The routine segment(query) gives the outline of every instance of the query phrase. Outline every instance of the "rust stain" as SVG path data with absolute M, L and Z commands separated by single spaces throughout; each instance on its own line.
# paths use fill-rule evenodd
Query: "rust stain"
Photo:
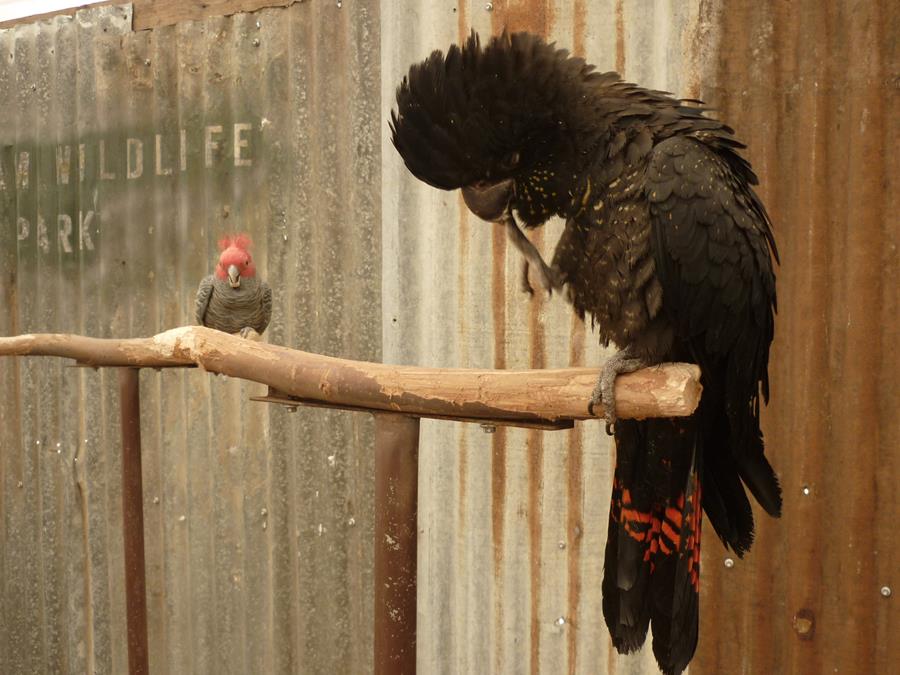
M 578 651 L 578 618 L 581 589 L 581 566 L 583 519 L 583 443 L 582 426 L 578 424 L 569 432 L 567 462 L 567 513 L 566 524 L 567 570 L 568 585 L 567 592 L 567 613 L 574 627 L 567 632 L 567 658 L 569 675 L 576 674 Z M 584 322 L 573 312 L 571 316 L 569 366 L 582 366 L 584 359 Z
M 808 534 L 825 515 L 822 503 L 805 498 L 797 487 L 804 483 L 820 484 L 823 464 L 813 459 L 827 453 L 828 406 L 809 406 L 796 398 L 800 395 L 823 402 L 831 398 L 831 391 L 822 389 L 819 383 L 830 380 L 828 363 L 821 357 L 830 351 L 830 335 L 807 318 L 813 316 L 825 316 L 832 301 L 828 293 L 808 292 L 821 283 L 822 274 L 831 267 L 831 253 L 827 238 L 816 224 L 829 222 L 828 203 L 818 192 L 828 182 L 827 169 L 834 157 L 830 152 L 828 138 L 832 120 L 832 107 L 822 100 L 815 86 L 807 86 L 786 100 L 806 117 L 809 122 L 796 121 L 797 167 L 778 162 L 776 170 L 786 174 L 784 182 L 771 174 L 763 177 L 764 184 L 773 202 L 771 207 L 802 224 L 799 230 L 806 235 L 799 237 L 776 221 L 776 233 L 782 246 L 784 264 L 779 271 L 779 293 L 790 309 L 782 312 L 776 325 L 776 341 L 773 356 L 773 405 L 766 410 L 763 423 L 775 467 L 782 470 L 783 481 L 792 487 L 785 500 L 786 518 L 773 526 L 786 529 L 788 539 L 797 542 L 790 552 L 792 573 L 786 584 L 786 593 L 775 592 L 791 605 L 801 604 L 817 596 L 824 581 L 822 561 L 825 555 L 822 538 Z M 814 25 L 821 53 L 816 55 L 811 75 L 824 83 L 833 80 L 832 66 L 825 54 L 833 43 L 833 28 L 827 12 L 809 17 L 810 25 L 798 26 L 798 20 L 787 21 L 783 29 L 797 37 Z M 823 670 L 829 663 L 819 648 L 804 644 L 799 650 L 787 640 L 776 653 L 780 656 L 774 663 L 784 663 L 795 669 Z M 799 420 L 806 448 L 790 465 L 777 453 L 793 440 L 782 424 L 795 425 Z M 786 378 L 782 364 L 787 354 L 784 350 L 796 339 L 802 339 L 807 353 L 791 358 L 793 374 Z M 751 555 L 775 560 L 779 553 L 769 537 Z M 781 204 L 776 187 L 780 185 L 792 193 L 796 201 Z M 777 163 L 779 147 L 764 146 L 768 161 Z M 808 180 L 798 169 L 804 164 L 810 169 Z M 761 621 L 753 617 L 747 632 Z M 805 368 L 812 378 L 797 370 L 797 366 Z M 787 113 L 785 123 L 791 124 L 793 116 Z
M 570 674 L 575 674 L 577 664 L 578 632 L 577 628 L 580 605 L 581 585 L 581 574 L 583 518 L 583 438 L 581 425 L 576 425 L 569 433 L 569 443 L 567 459 L 567 507 L 566 529 L 568 586 L 567 591 L 567 614 L 571 619 L 574 628 L 567 632 L 567 652 L 568 670 Z
M 531 341 L 530 368 L 544 368 L 546 364 L 546 342 L 541 317 L 546 301 L 545 293 L 538 289 L 534 293 L 529 304 L 529 328 Z M 539 251 L 543 249 L 544 235 L 544 230 L 541 228 L 534 231 L 531 237 L 534 246 Z
M 717 13 L 724 11 L 719 3 L 708 0 L 700 0 L 697 19 L 692 31 L 685 35 L 682 45 L 688 55 L 686 61 L 688 68 L 685 78 L 685 87 L 683 92 L 679 92 L 679 96 L 694 98 L 702 98 L 702 88 L 704 77 L 710 77 L 709 73 L 703 73 L 705 64 L 704 56 L 716 43 L 716 36 L 718 21 Z
M 840 95 L 845 108 L 844 123 L 840 129 L 846 152 L 834 177 L 836 185 L 846 186 L 836 206 L 843 227 L 830 230 L 841 269 L 842 311 L 831 314 L 829 328 L 836 339 L 832 359 L 843 363 L 837 374 L 831 417 L 842 422 L 833 426 L 834 442 L 830 448 L 871 450 L 856 453 L 838 479 L 831 484 L 835 494 L 845 493 L 847 482 L 851 487 L 851 501 L 832 500 L 831 523 L 842 522 L 846 528 L 846 546 L 830 548 L 831 555 L 838 554 L 825 569 L 826 579 L 845 575 L 842 589 L 849 594 L 842 607 L 830 607 L 829 617 L 833 620 L 835 642 L 839 623 L 850 624 L 852 637 L 833 661 L 843 671 L 879 672 L 897 665 L 887 660 L 888 644 L 877 645 L 876 604 L 882 601 L 873 590 L 880 585 L 875 576 L 875 552 L 881 550 L 896 561 L 899 551 L 895 537 L 882 542 L 871 540 L 879 521 L 890 511 L 880 508 L 879 499 L 885 498 L 873 489 L 880 467 L 880 455 L 898 451 L 898 447 L 885 444 L 880 432 L 879 381 L 870 374 L 879 372 L 883 350 L 896 348 L 897 330 L 887 334 L 878 309 L 885 280 L 897 291 L 896 276 L 887 278 L 882 267 L 886 217 L 896 224 L 890 231 L 897 240 L 896 215 L 885 211 L 886 151 L 882 131 L 885 126 L 884 93 L 866 82 L 886 82 L 881 52 L 877 49 L 858 49 L 854 45 L 884 45 L 883 20 L 877 4 L 871 2 L 868 13 L 856 11 L 835 17 L 859 40 L 846 45 L 846 72 L 862 76 L 842 88 Z M 854 412 L 844 418 L 850 395 Z M 896 316 L 891 323 L 900 327 Z
M 535 674 L 539 672 L 540 660 L 541 546 L 542 526 L 542 474 L 544 449 L 543 444 L 543 433 L 535 430 L 528 433 L 527 442 L 528 482 L 529 553 L 530 573 L 530 628 L 531 672 Z M 545 303 L 545 296 L 542 290 L 536 290 L 529 304 L 529 333 L 531 341 L 530 360 L 530 368 L 544 368 L 546 364 L 546 341 L 541 318 Z M 532 240 L 537 250 L 543 250 L 544 230 L 539 228 L 532 233 Z
M 573 7 L 574 20 L 573 23 L 573 53 L 581 56 L 585 55 L 586 47 L 586 35 L 587 25 L 586 27 L 587 17 L 586 0 L 574 0 Z
M 467 304 L 467 270 L 469 263 L 469 230 L 468 211 L 461 194 L 458 192 L 459 232 L 458 238 L 457 301 L 457 311 L 459 335 L 465 336 L 467 332 L 466 308 Z M 460 530 L 465 527 L 467 510 L 466 501 L 468 457 L 468 438 L 464 427 L 460 434 L 458 448 L 458 497 L 457 506 Z M 469 365 L 468 341 L 460 339 L 462 365 Z M 460 4 L 460 40 L 465 39 L 462 35 L 465 10 L 465 4 Z
M 554 4 L 548 1 L 538 2 L 531 0 L 503 0 L 494 4 L 494 11 L 492 17 L 492 29 L 494 34 L 498 34 L 505 29 L 511 32 L 526 31 L 546 36 L 554 22 Z
M 504 522 L 506 491 L 506 446 L 507 436 L 505 427 L 498 427 L 492 437 L 491 445 L 492 533 L 494 573 L 495 584 L 494 595 L 494 621 L 496 634 L 502 634 L 504 619 L 502 564 L 504 547 Z M 505 270 L 507 241 L 505 231 L 499 227 L 492 227 L 492 284 L 491 288 L 494 349 L 494 367 L 500 369 L 506 367 L 506 276 Z M 497 647 L 494 655 L 496 672 L 503 672 L 503 640 L 496 642 Z
M 895 416 L 898 364 L 893 347 L 900 327 L 896 310 L 896 292 L 898 231 L 891 223 L 897 208 L 899 158 L 889 150 L 896 137 L 896 93 L 889 80 L 897 62 L 894 40 L 899 19 L 890 19 L 883 3 L 867 3 L 851 10 L 843 4 L 805 3 L 740 3 L 724 14 L 717 89 L 703 94 L 749 145 L 748 155 L 761 177 L 761 193 L 772 216 L 783 264 L 778 271 L 779 313 L 771 362 L 772 402 L 763 415 L 767 447 L 785 490 L 784 517 L 776 522 L 757 511 L 757 540 L 748 556 L 729 573 L 723 573 L 719 547 L 710 537 L 704 568 L 704 596 L 700 647 L 695 662 L 704 671 L 721 672 L 733 655 L 720 645 L 745 644 L 745 667 L 754 672 L 818 672 L 834 668 L 843 672 L 888 672 L 900 657 L 900 645 L 890 637 L 898 629 L 876 591 L 899 552 L 892 515 L 898 511 L 892 484 L 882 476 L 896 475 L 900 442 Z M 814 621 L 798 612 L 797 607 L 816 608 Z M 802 485 L 816 485 L 814 494 L 803 495 Z
M 526 442 L 528 469 L 528 503 L 530 587 L 530 668 L 532 673 L 537 673 L 540 665 L 540 610 L 541 588 L 540 582 L 542 515 L 540 510 L 543 454 L 543 434 L 537 431 L 529 431 Z M 495 34 L 503 30 L 516 31 L 527 31 L 547 36 L 553 24 L 553 8 L 550 2 L 530 2 L 524 1 L 495 3 L 495 10 L 492 20 L 492 29 Z M 540 318 L 544 303 L 542 293 L 538 289 L 532 297 L 529 307 L 529 335 L 531 342 L 530 359 L 532 368 L 545 367 L 545 340 Z M 540 250 L 543 239 L 543 230 L 538 229 L 532 236 L 535 246 Z M 498 285 L 493 287 L 496 294 Z
M 471 28 L 468 18 L 468 3 L 464 2 L 459 2 L 457 6 L 457 27 L 459 43 L 462 44 L 468 36 Z
M 604 633 L 606 644 L 606 672 L 610 675 L 618 675 L 619 671 L 618 665 L 619 661 L 618 654 L 613 644 L 608 631 L 603 631 Z
M 506 369 L 506 273 L 505 269 L 507 241 L 505 231 L 500 227 L 493 226 L 491 230 L 492 261 L 491 280 L 492 308 L 494 348 L 494 367 L 498 369 Z
M 504 547 L 504 522 L 506 487 L 506 458 L 507 428 L 498 426 L 492 435 L 491 448 L 492 529 L 494 576 L 495 583 L 493 595 L 494 613 L 494 631 L 501 636 L 504 624 L 503 582 L 502 567 Z M 503 640 L 497 640 L 494 654 L 495 672 L 504 672 Z
M 569 363 L 569 367 L 584 367 L 585 337 L 585 325 L 582 319 L 572 311 L 571 315 L 570 336 Z
M 526 447 L 528 458 L 528 508 L 530 588 L 530 671 L 535 675 L 540 672 L 540 639 L 541 563 L 542 507 L 542 467 L 544 451 L 543 444 L 543 432 L 536 430 L 529 430 L 527 437 Z
M 468 439 L 464 425 L 459 437 L 458 448 L 458 484 L 457 507 L 459 524 L 458 526 L 461 532 L 465 529 L 467 508 L 466 496 L 467 492 L 467 465 Z M 464 541 L 460 538 L 460 542 Z
M 624 5 L 623 0 L 616 0 L 615 9 L 616 54 L 615 69 L 620 75 L 624 75 L 625 63 L 625 35 L 624 12 Z

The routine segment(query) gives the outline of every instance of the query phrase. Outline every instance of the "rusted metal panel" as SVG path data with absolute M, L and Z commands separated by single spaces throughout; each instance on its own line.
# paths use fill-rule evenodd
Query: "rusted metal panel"
M 889 3 L 741 3 L 722 14 L 720 57 L 702 94 L 717 105 L 749 147 L 748 156 L 762 176 L 761 192 L 772 214 L 782 259 L 779 280 L 779 314 L 771 369 L 773 400 L 764 417 L 764 431 L 785 492 L 784 518 L 778 523 L 761 520 L 756 543 L 747 560 L 725 569 L 721 547 L 708 536 L 700 651 L 697 670 L 719 673 L 736 659 L 733 645 L 740 645 L 741 672 L 892 672 L 900 661 L 897 595 L 899 548 L 895 524 L 900 508 L 894 484 L 900 462 L 898 363 L 898 204 L 900 165 L 896 151 L 900 130 L 897 39 L 900 19 Z M 882 587 L 893 589 L 892 597 L 883 597 Z
M 388 109 L 398 81 L 410 64 L 465 37 L 472 25 L 482 33 L 525 28 L 550 37 L 596 64 L 647 86 L 703 98 L 737 129 L 762 180 L 761 191 L 772 213 L 784 263 L 779 276 L 780 310 L 773 364 L 773 402 L 766 414 L 767 443 L 787 494 L 781 522 L 758 513 L 757 544 L 746 559 L 726 568 L 727 555 L 711 532 L 705 539 L 701 643 L 693 672 L 820 672 L 833 665 L 843 672 L 887 672 L 897 660 L 895 600 L 880 596 L 882 586 L 896 586 L 897 544 L 890 525 L 899 510 L 890 482 L 898 462 L 897 421 L 897 293 L 896 160 L 897 118 L 897 20 L 884 3 L 610 2 L 482 2 L 443 6 L 400 1 L 383 5 L 383 98 Z M 611 650 L 600 612 L 600 587 L 610 479 L 609 445 L 594 424 L 579 424 L 573 432 L 481 431 L 425 421 L 422 426 L 420 510 L 419 669 L 426 672 L 657 672 L 647 646 L 639 656 L 619 657 Z M 499 233 L 468 215 L 456 195 L 435 191 L 408 176 L 384 131 L 384 358 L 413 363 L 509 367 L 600 361 L 596 341 L 558 299 L 530 301 L 517 290 L 518 261 Z M 559 229 L 552 227 L 538 241 L 543 252 L 551 251 Z M 814 628 L 805 634 L 804 611 L 812 615 Z
M 378 14 L 368 7 L 304 4 L 132 33 L 130 7 L 101 7 L 0 32 L 0 227 L 4 310 L 0 315 L 1 332 L 68 331 L 101 336 L 145 335 L 193 320 L 192 298 L 198 282 L 214 264 L 219 234 L 244 229 L 254 237 L 259 270 L 276 290 L 276 312 L 266 339 L 323 353 L 380 361 L 380 203 Z M 372 658 L 372 421 L 365 416 L 304 409 L 295 415 L 247 400 L 259 387 L 186 369 L 142 374 L 144 494 L 150 672 L 369 672 Z M 115 372 L 69 369 L 59 360 L 0 361 L 3 388 L 0 509 L 3 619 L 0 623 L 0 672 L 126 672 L 125 585 L 122 545 L 121 469 Z

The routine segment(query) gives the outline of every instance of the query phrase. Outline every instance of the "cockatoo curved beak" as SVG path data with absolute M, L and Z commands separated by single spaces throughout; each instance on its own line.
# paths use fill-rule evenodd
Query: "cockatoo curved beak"
M 235 265 L 230 265 L 227 271 L 228 279 L 229 283 L 232 288 L 236 288 L 240 287 L 240 273 L 238 269 Z
M 462 194 L 467 207 L 478 217 L 490 222 L 498 222 L 507 212 L 514 190 L 514 179 L 505 179 L 493 183 L 479 182 L 462 188 Z

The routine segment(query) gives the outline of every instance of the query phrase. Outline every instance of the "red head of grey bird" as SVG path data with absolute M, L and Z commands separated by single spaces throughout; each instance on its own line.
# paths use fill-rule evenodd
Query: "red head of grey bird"
M 239 288 L 241 279 L 255 277 L 256 271 L 249 249 L 252 245 L 250 237 L 245 234 L 235 234 L 237 235 L 223 237 L 218 244 L 221 252 L 215 273 L 218 278 L 227 281 L 232 288 Z

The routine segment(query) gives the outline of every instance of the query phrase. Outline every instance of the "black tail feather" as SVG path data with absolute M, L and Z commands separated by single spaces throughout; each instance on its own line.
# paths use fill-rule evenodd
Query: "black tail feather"
M 625 653 L 640 649 L 650 626 L 653 631 L 653 648 L 663 672 L 680 673 L 693 655 L 697 643 L 699 560 L 699 493 L 700 445 L 694 419 L 682 420 L 619 421 L 616 428 L 617 462 L 610 516 L 603 585 L 603 606 L 606 622 L 617 650 Z
M 653 629 L 653 651 L 660 667 L 666 675 L 680 673 L 686 669 L 696 649 L 699 630 L 699 591 L 700 533 L 702 516 L 699 465 L 702 445 L 695 442 L 693 456 L 686 483 L 672 486 L 679 493 L 672 506 L 666 506 L 665 522 L 669 527 L 662 528 L 659 552 L 653 578 L 654 587 L 651 622 Z
M 638 563 L 634 568 L 637 572 L 632 575 L 633 580 L 626 590 L 618 585 L 618 572 L 626 566 L 619 564 L 619 546 L 620 542 L 618 522 L 610 518 L 605 559 L 605 573 L 603 583 L 603 612 L 607 622 L 615 648 L 621 653 L 630 653 L 639 649 L 645 640 L 649 625 L 650 615 L 646 607 L 649 578 L 649 564 Z
M 737 454 L 737 465 L 741 478 L 761 506 L 773 517 L 780 517 L 782 505 L 781 488 L 774 470 L 763 453 L 764 448 L 762 436 L 758 432 L 753 440 L 753 446 Z
M 681 673 L 689 663 L 697 647 L 699 620 L 699 554 L 702 509 L 706 511 L 717 534 L 738 556 L 750 549 L 754 535 L 753 513 L 744 485 L 770 514 L 778 516 L 781 508 L 780 488 L 774 472 L 764 456 L 757 410 L 745 407 L 740 415 L 728 401 L 726 382 L 704 370 L 704 393 L 698 410 L 691 418 L 618 421 L 616 428 L 617 461 L 610 516 L 603 585 L 603 613 L 617 651 L 632 652 L 643 646 L 649 628 L 653 635 L 653 652 L 665 675 Z
M 754 537 L 754 522 L 752 509 L 739 476 L 738 470 L 727 446 L 723 444 L 718 446 L 709 446 L 709 451 L 705 455 L 702 475 L 704 483 L 704 507 L 716 532 L 725 545 L 733 550 L 740 557 L 750 548 Z

